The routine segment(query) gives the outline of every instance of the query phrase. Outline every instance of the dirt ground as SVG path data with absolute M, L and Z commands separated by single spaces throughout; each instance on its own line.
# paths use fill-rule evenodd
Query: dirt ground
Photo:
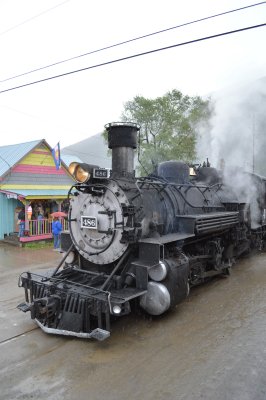
M 235 266 L 229 278 L 217 278 L 206 284 L 191 291 L 190 297 L 175 309 L 162 317 L 150 318 L 144 315 L 131 315 L 116 322 L 110 338 L 103 342 L 47 335 L 40 330 L 30 318 L 30 314 L 24 314 L 16 309 L 17 304 L 24 300 L 24 290 L 17 287 L 18 275 L 24 271 L 55 267 L 62 256 L 49 249 L 34 250 L 0 246 L 0 399 L 7 400 L 23 399 L 70 400 L 104 400 L 152 400 L 199 400 L 266 400 L 266 254 L 262 253 L 242 260 Z

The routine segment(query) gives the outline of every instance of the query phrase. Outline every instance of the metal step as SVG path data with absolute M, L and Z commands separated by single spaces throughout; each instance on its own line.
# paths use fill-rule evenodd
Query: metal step
M 24 312 L 30 311 L 30 305 L 24 302 L 22 303 L 20 303 L 17 307 L 18 309 Z

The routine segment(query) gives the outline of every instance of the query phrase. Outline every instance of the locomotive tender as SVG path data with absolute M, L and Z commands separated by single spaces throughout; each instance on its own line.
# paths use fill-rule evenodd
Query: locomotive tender
M 168 161 L 159 164 L 149 176 L 136 178 L 134 168 L 134 151 L 137 146 L 137 136 L 140 128 L 136 123 L 120 123 L 106 124 L 109 147 L 112 151 L 112 170 L 86 164 L 71 163 L 69 169 L 77 182 L 69 191 L 70 206 L 68 215 L 69 231 L 62 233 L 61 247 L 64 255 L 57 268 L 44 274 L 29 272 L 21 274 L 18 285 L 25 289 L 25 301 L 17 307 L 25 312 L 30 310 L 31 316 L 45 332 L 102 340 L 110 336 L 110 320 L 131 313 L 132 308 L 140 307 L 151 315 L 161 315 L 188 296 L 190 288 L 215 275 L 222 274 L 228 275 L 233 264 L 239 256 L 255 247 L 262 248 L 265 235 L 266 217 L 265 178 L 252 174 L 241 174 L 242 187 L 230 187 L 225 181 L 222 173 L 207 164 L 193 169 L 191 176 L 189 165 L 178 161 Z M 249 182 L 243 186 L 244 177 Z M 248 197 L 251 188 L 255 192 Z

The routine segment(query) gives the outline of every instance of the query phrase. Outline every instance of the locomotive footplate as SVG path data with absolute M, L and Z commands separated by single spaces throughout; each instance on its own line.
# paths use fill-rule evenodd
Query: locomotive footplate
M 54 334 L 72 336 L 83 338 L 93 338 L 99 340 L 103 340 L 110 336 L 110 320 L 111 316 L 121 316 L 130 313 L 130 308 L 129 301 L 144 294 L 147 291 L 130 288 L 111 292 L 87 285 L 84 281 L 83 276 L 79 273 L 79 279 L 75 276 L 64 276 L 64 273 L 52 277 L 52 272 L 42 275 L 35 273 L 23 273 L 20 277 L 19 286 L 24 287 L 26 302 L 18 305 L 17 308 L 25 312 L 30 311 L 32 319 L 36 321 L 38 325 L 44 332 Z

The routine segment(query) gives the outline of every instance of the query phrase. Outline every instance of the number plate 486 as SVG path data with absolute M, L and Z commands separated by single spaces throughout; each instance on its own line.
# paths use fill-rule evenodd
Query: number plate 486
M 97 229 L 97 219 L 95 217 L 87 216 L 81 216 L 81 228 Z

